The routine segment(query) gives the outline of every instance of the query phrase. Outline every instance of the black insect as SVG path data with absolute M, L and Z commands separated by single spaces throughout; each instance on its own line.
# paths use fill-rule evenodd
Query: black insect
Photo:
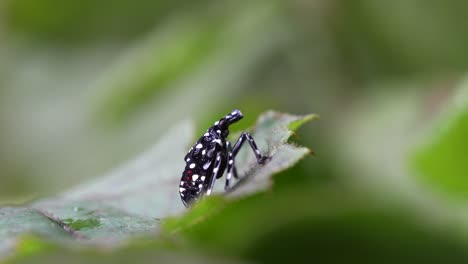
M 237 109 L 214 123 L 189 151 L 185 158 L 186 166 L 180 182 L 179 191 L 182 201 L 187 208 L 204 195 L 210 195 L 214 186 L 215 181 L 222 176 L 227 167 L 227 173 L 225 185 L 225 190 L 229 190 L 232 176 L 238 178 L 237 171 L 235 165 L 234 159 L 245 141 L 249 143 L 254 153 L 259 164 L 263 164 L 270 158 L 261 154 L 253 138 L 247 132 L 243 132 L 233 147 L 226 139 L 229 133 L 229 126 L 243 118 L 242 113 Z

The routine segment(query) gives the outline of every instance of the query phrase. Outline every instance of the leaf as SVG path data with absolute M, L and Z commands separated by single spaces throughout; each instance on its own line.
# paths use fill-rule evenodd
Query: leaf
M 294 132 L 290 128 L 297 129 L 300 125 L 319 117 L 313 114 L 301 116 L 282 113 L 272 111 L 268 111 L 259 117 L 253 136 L 261 152 L 272 158 L 266 164 L 262 165 L 258 164 L 254 155 L 251 149 L 248 145 L 243 147 L 236 158 L 236 165 L 240 174 L 240 180 L 234 184 L 231 191 L 227 193 L 226 197 L 230 199 L 238 198 L 260 192 L 271 187 L 273 175 L 292 166 L 309 153 L 310 149 L 303 147 L 299 147 L 286 142 Z M 163 228 L 167 231 L 172 232 L 189 227 L 203 220 L 224 206 L 227 202 L 219 197 L 211 197 L 200 202 L 187 214 L 179 218 L 174 218 L 166 220 Z M 223 184 L 214 185 L 219 193 L 223 193 Z M 236 139 L 237 135 L 232 138 Z
M 183 157 L 190 143 L 193 128 L 190 122 L 183 122 L 173 128 L 151 149 L 133 161 L 91 183 L 80 186 L 54 197 L 37 201 L 25 207 L 0 207 L 0 258 L 14 247 L 16 239 L 26 233 L 35 232 L 53 240 L 74 239 L 83 242 L 91 242 L 100 244 L 115 245 L 133 235 L 147 235 L 156 233 L 160 223 L 157 218 L 179 213 L 185 211 L 177 191 L 179 176 L 184 165 Z
M 211 5 L 199 14 L 176 15 L 163 23 L 158 30 L 153 32 L 139 44 L 131 47 L 120 59 L 116 67 L 112 67 L 98 87 L 96 97 L 100 98 L 96 107 L 96 114 L 99 121 L 109 123 L 125 120 L 143 107 L 150 105 L 164 111 L 173 108 L 170 117 L 184 116 L 188 110 L 207 114 L 202 110 L 220 106 L 215 101 L 205 100 L 204 107 L 200 109 L 198 102 L 205 99 L 205 94 L 222 93 L 225 98 L 235 95 L 243 85 L 238 81 L 252 75 L 252 67 L 283 43 L 282 20 L 278 16 L 278 3 L 258 1 L 244 6 L 218 5 Z M 184 102 L 182 109 L 173 109 L 174 102 Z M 212 78 L 215 71 L 217 78 Z M 159 101 L 155 106 L 154 100 Z M 169 94 L 168 90 L 175 90 Z
M 114 264 L 121 263 L 130 263 L 134 262 L 141 263 L 191 263 L 195 264 L 200 263 L 206 264 L 211 263 L 240 264 L 246 262 L 235 259 L 228 259 L 223 256 L 214 257 L 206 255 L 201 252 L 184 250 L 176 251 L 172 251 L 162 247 L 158 242 L 154 243 L 147 241 L 134 243 L 118 250 L 108 251 L 110 250 L 102 250 L 98 248 L 83 248 L 79 249 L 46 243 L 34 236 L 30 236 L 21 240 L 21 256 L 19 257 L 10 259 L 7 263 L 61 263 L 65 262 L 70 264 L 75 263 L 110 263 Z
M 287 141 L 293 133 L 293 130 L 308 121 L 318 118 L 318 116 L 313 114 L 309 115 L 301 116 L 287 114 L 271 111 L 269 111 L 259 117 L 255 130 L 254 137 L 260 149 L 263 153 L 272 158 L 264 165 L 258 165 L 251 150 L 247 147 L 244 152 L 245 157 L 238 163 L 240 168 L 249 168 L 248 172 L 244 170 L 244 175 L 238 183 L 233 188 L 229 196 L 235 197 L 245 195 L 269 188 L 271 185 L 271 176 L 290 167 L 306 155 L 310 153 L 310 149 L 303 147 L 298 147 L 292 144 L 286 144 Z
M 449 195 L 453 197 L 465 198 L 468 193 L 468 143 L 467 139 L 468 131 L 468 83 L 466 80 L 461 86 L 459 92 L 454 98 L 455 102 L 452 105 L 441 118 L 438 123 L 433 129 L 430 137 L 423 146 L 418 149 L 414 155 L 413 162 L 413 166 L 422 180 L 441 192 Z
M 52 222 L 46 217 L 35 210 L 27 207 L 2 207 L 0 210 L 0 259 L 1 259 L 10 254 L 13 248 L 15 247 L 17 238 L 28 232 L 33 232 L 50 236 L 59 239 L 66 239 L 70 237 L 62 227 Z
M 176 190 L 180 179 L 180 175 L 184 165 L 183 157 L 191 143 L 193 128 L 189 122 L 183 122 L 168 131 L 166 135 L 160 139 L 158 144 L 135 160 L 100 178 L 95 181 L 73 189 L 61 195 L 34 203 L 34 207 L 43 210 L 47 210 L 53 214 L 61 212 L 63 218 L 74 218 L 73 215 L 83 216 L 90 214 L 90 210 L 99 210 L 105 207 L 115 208 L 125 214 L 129 214 L 152 219 L 182 212 L 184 208 L 182 204 L 172 202 L 176 199 L 179 203 L 180 197 Z
M 382 259 L 392 260 L 388 263 L 399 263 L 409 259 L 417 263 L 433 263 L 434 256 L 455 263 L 468 258 L 465 248 L 466 244 L 456 236 L 457 231 L 452 222 L 437 223 L 433 221 L 423 221 L 428 218 L 420 216 L 421 209 L 411 205 L 376 198 L 372 193 L 360 190 L 358 194 L 346 188 L 337 186 L 312 189 L 308 186 L 300 186 L 288 190 L 271 193 L 262 193 L 229 203 L 215 213 L 204 217 L 201 221 L 187 221 L 188 215 L 184 216 L 179 225 L 186 225 L 178 230 L 167 230 L 178 235 L 185 244 L 180 245 L 179 250 L 196 247 L 197 251 L 210 252 L 220 252 L 227 257 L 234 256 L 260 263 L 278 263 L 289 262 L 307 263 L 311 258 L 326 263 L 342 263 L 354 259 L 366 259 L 373 263 L 380 263 Z M 202 208 L 206 203 L 192 210 L 191 215 L 199 214 Z
M 154 235 L 160 231 L 161 219 L 187 212 L 181 202 L 177 189 L 184 163 L 183 158 L 192 141 L 192 127 L 190 122 L 183 122 L 169 131 L 154 147 L 133 161 L 90 183 L 82 185 L 54 197 L 36 201 L 26 207 L 8 207 L 0 208 L 0 258 L 13 249 L 23 235 L 31 232 L 37 233 L 45 238 L 73 244 L 77 241 L 86 244 L 113 247 L 135 236 L 143 236 Z M 291 166 L 310 151 L 306 148 L 298 147 L 286 142 L 293 132 L 288 129 L 291 123 L 299 124 L 317 117 L 315 115 L 297 116 L 270 111 L 260 117 L 254 135 L 263 152 L 273 158 L 265 165 L 258 165 L 247 144 L 243 151 L 244 163 L 247 167 L 245 177 L 237 183 L 229 196 L 234 197 L 242 196 L 263 190 L 271 185 L 271 175 Z
M 466 241 L 459 238 L 459 221 L 443 215 L 447 210 L 436 210 L 421 203 L 404 199 L 388 198 L 384 195 L 376 195 L 376 191 L 362 186 L 339 184 L 317 187 L 298 185 L 283 189 L 278 188 L 275 192 L 264 192 L 227 203 L 219 199 L 208 199 L 180 218 L 166 221 L 162 229 L 179 237 L 185 243 L 182 247 L 195 247 L 206 252 L 221 252 L 225 256 L 236 256 L 260 263 L 309 262 L 311 258 L 320 262 L 340 263 L 355 259 L 364 259 L 379 263 L 386 259 L 390 264 L 408 261 L 418 263 L 436 263 L 442 260 L 453 262 L 464 262 L 468 257 L 465 251 Z M 365 140 L 371 141 L 365 147 L 373 149 L 396 142 L 390 137 L 379 142 L 376 138 L 381 139 L 381 133 L 372 137 L 368 134 L 354 134 L 347 134 L 358 146 Z M 389 109 L 398 109 L 398 116 L 393 110 L 390 116 L 406 124 L 414 124 L 413 118 L 416 114 L 409 115 L 406 110 L 416 106 L 413 99 L 418 98 L 406 96 L 402 107 Z M 377 128 L 388 131 L 388 119 L 379 118 Z M 352 171 L 344 171 L 342 177 L 355 177 Z M 384 177 L 389 172 L 381 171 L 376 177 Z M 390 182 L 377 178 L 378 182 L 383 185 Z M 254 137 L 262 141 L 263 137 L 256 133 Z M 253 185 L 253 181 L 246 181 L 245 186 Z M 381 155 L 374 160 L 386 156 L 379 152 L 373 152 Z M 352 130 L 343 130 L 339 133 L 348 133 Z M 397 131 L 402 128 L 392 128 L 392 132 Z M 358 155 L 356 149 L 348 149 Z M 262 124 L 259 120 L 257 131 Z M 385 164 L 377 164 L 383 169 Z M 400 132 L 393 137 L 400 137 Z M 364 169 L 358 172 L 367 173 Z

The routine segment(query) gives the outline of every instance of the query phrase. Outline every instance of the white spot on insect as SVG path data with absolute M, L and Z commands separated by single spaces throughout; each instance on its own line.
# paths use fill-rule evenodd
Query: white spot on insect
M 203 169 L 206 170 L 208 169 L 211 164 L 211 162 L 207 162 L 209 163 L 206 163 L 203 165 Z
M 215 131 L 219 134 L 221 134 L 221 131 L 219 130 Z
M 180 193 L 181 192 L 185 191 L 185 188 L 181 188 L 183 187 L 179 188 Z
M 229 160 L 229 164 L 232 165 L 233 164 L 233 160 Z
M 195 163 L 191 163 L 189 167 L 190 168 L 192 169 L 195 168 L 196 164 Z
M 190 160 L 190 158 L 188 158 L 187 157 L 186 162 L 189 162 Z
M 216 125 L 220 124 L 219 123 L 219 121 L 217 121 L 213 124 Z
M 231 115 L 227 115 L 226 118 L 229 118 L 227 119 L 231 118 Z
M 208 197 L 211 193 L 211 190 L 207 190 L 206 194 Z
M 233 111 L 232 110 L 231 115 L 237 115 L 238 114 L 237 111 Z
M 200 178 L 203 182 L 205 180 L 205 176 L 201 176 Z
M 227 179 L 230 179 L 231 177 L 231 173 L 230 171 L 227 175 Z
M 220 156 L 218 156 L 217 158 L 218 162 L 220 160 Z
M 241 137 L 239 137 L 238 141 L 241 142 L 242 142 L 243 138 Z
M 181 197 L 184 197 L 184 194 L 182 193 L 180 193 Z
M 195 181 L 198 179 L 199 175 L 195 174 L 192 176 L 192 180 Z
M 260 154 L 260 151 L 258 150 L 255 151 L 257 152 L 255 153 Z
M 181 181 L 180 184 L 180 186 L 183 186 L 184 185 L 184 181 Z
M 203 145 L 200 143 L 196 145 L 197 150 L 198 149 L 203 148 Z
M 200 184 L 197 186 L 201 189 L 203 186 L 204 185 Z
M 206 154 L 206 150 L 205 149 L 202 151 L 202 155 L 205 155 Z
M 216 173 L 218 170 L 218 168 L 214 168 L 213 171 L 214 172 Z
M 213 141 L 213 142 L 218 144 L 222 146 L 223 146 L 223 144 L 221 140 L 220 139 L 216 139 L 214 140 Z
M 207 132 L 203 135 L 206 137 L 210 136 L 209 135 L 209 133 Z

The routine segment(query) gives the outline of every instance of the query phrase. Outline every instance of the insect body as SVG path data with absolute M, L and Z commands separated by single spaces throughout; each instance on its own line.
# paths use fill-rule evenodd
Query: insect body
M 187 208 L 204 195 L 210 195 L 214 186 L 215 181 L 222 176 L 227 167 L 227 173 L 225 185 L 225 189 L 229 191 L 232 176 L 238 178 L 234 160 L 240 149 L 246 141 L 248 142 L 254 152 L 258 163 L 263 164 L 269 158 L 261 154 L 253 138 L 247 132 L 243 132 L 233 147 L 226 139 L 229 133 L 229 126 L 243 118 L 242 113 L 237 109 L 214 123 L 189 151 L 185 158 L 186 166 L 180 182 L 179 191 L 182 201 Z

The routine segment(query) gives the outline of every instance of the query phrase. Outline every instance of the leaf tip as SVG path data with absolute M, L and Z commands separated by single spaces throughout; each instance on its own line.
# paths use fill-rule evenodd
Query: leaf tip
M 298 129 L 299 127 L 308 122 L 319 119 L 320 117 L 319 115 L 315 114 L 307 114 L 309 115 L 300 116 L 295 120 L 291 122 L 288 126 L 288 130 L 289 129 L 292 131 L 294 131 Z

